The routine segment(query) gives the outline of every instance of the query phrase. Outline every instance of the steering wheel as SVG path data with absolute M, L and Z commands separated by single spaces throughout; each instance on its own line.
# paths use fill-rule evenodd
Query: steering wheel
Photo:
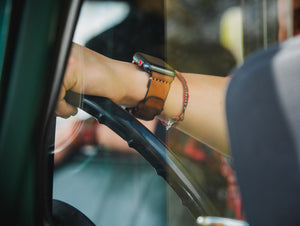
M 130 147 L 134 148 L 139 153 L 154 167 L 158 175 L 162 177 L 173 189 L 181 199 L 183 204 L 187 207 L 195 218 L 199 216 L 220 216 L 220 214 L 209 199 L 205 194 L 202 189 L 196 188 L 196 181 L 171 151 L 153 134 L 133 116 L 107 98 L 87 95 L 81 95 L 68 90 L 65 98 L 68 103 L 80 108 L 94 117 L 101 123 L 105 125 L 111 129 L 126 141 Z
M 65 99 L 69 103 L 74 106 L 78 107 L 97 119 L 99 123 L 103 124 L 111 129 L 127 142 L 129 146 L 133 148 L 145 158 L 154 168 L 159 176 L 161 176 L 173 189 L 181 199 L 183 204 L 188 208 L 191 213 L 197 220 L 197 225 L 205 225 L 217 223 L 222 223 L 222 225 L 248 226 L 246 222 L 230 219 L 220 217 L 220 214 L 208 197 L 206 195 L 203 189 L 200 188 L 192 174 L 187 170 L 173 153 L 166 145 L 134 117 L 121 107 L 117 105 L 107 98 L 88 95 L 83 95 L 75 93 L 71 91 L 67 91 Z M 215 216 L 213 217 L 205 217 L 207 216 Z

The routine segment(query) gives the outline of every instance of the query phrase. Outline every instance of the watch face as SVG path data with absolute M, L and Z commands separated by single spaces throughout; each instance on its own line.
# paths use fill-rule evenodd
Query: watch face
M 138 65 L 141 69 L 149 73 L 152 71 L 155 71 L 159 73 L 174 77 L 175 75 L 173 68 L 171 67 L 162 60 L 158 58 L 142 53 L 138 52 L 133 57 L 133 62 Z

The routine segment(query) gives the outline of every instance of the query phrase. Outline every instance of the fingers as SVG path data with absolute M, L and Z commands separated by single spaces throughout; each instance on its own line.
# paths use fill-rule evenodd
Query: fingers
M 67 118 L 77 113 L 77 108 L 67 103 L 64 98 L 67 90 L 74 89 L 78 92 L 82 89 L 82 84 L 81 80 L 83 79 L 77 78 L 81 76 L 81 72 L 78 69 L 78 55 L 80 54 L 79 50 L 79 46 L 75 44 L 73 44 L 70 56 L 69 57 L 66 70 L 64 77 L 63 83 L 61 88 L 58 100 L 56 112 L 57 116 L 64 117 L 62 118 Z
M 77 109 L 77 108 L 69 104 L 64 100 L 66 99 L 61 99 L 58 103 L 56 113 L 57 116 L 65 118 L 69 118 L 68 117 L 76 115 L 78 110 Z
M 67 118 L 71 116 L 72 115 L 76 115 L 78 110 L 77 109 L 77 108 L 67 103 L 65 99 L 66 90 L 64 86 L 65 85 L 63 85 L 60 91 L 57 107 L 56 111 L 56 115 L 60 117 Z

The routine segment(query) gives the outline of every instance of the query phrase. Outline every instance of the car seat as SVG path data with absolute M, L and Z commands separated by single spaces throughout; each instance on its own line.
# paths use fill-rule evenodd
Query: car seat
M 237 178 L 240 186 L 244 208 L 247 220 L 252 225 L 300 225 L 300 108 L 300 37 L 295 37 L 281 44 L 259 52 L 246 59 L 243 65 L 234 72 L 227 91 L 226 100 L 226 110 L 230 141 L 234 164 L 237 174 Z

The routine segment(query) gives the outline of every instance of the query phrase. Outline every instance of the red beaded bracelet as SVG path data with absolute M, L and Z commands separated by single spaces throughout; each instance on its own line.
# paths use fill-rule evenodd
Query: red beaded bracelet
M 183 86 L 183 106 L 182 111 L 178 116 L 171 119 L 167 122 L 161 122 L 166 126 L 166 130 L 170 129 L 173 126 L 179 121 L 183 121 L 184 117 L 184 114 L 188 104 L 189 96 L 189 92 L 186 80 L 185 79 L 182 74 L 178 71 L 175 71 L 175 73 L 178 78 L 182 84 Z

